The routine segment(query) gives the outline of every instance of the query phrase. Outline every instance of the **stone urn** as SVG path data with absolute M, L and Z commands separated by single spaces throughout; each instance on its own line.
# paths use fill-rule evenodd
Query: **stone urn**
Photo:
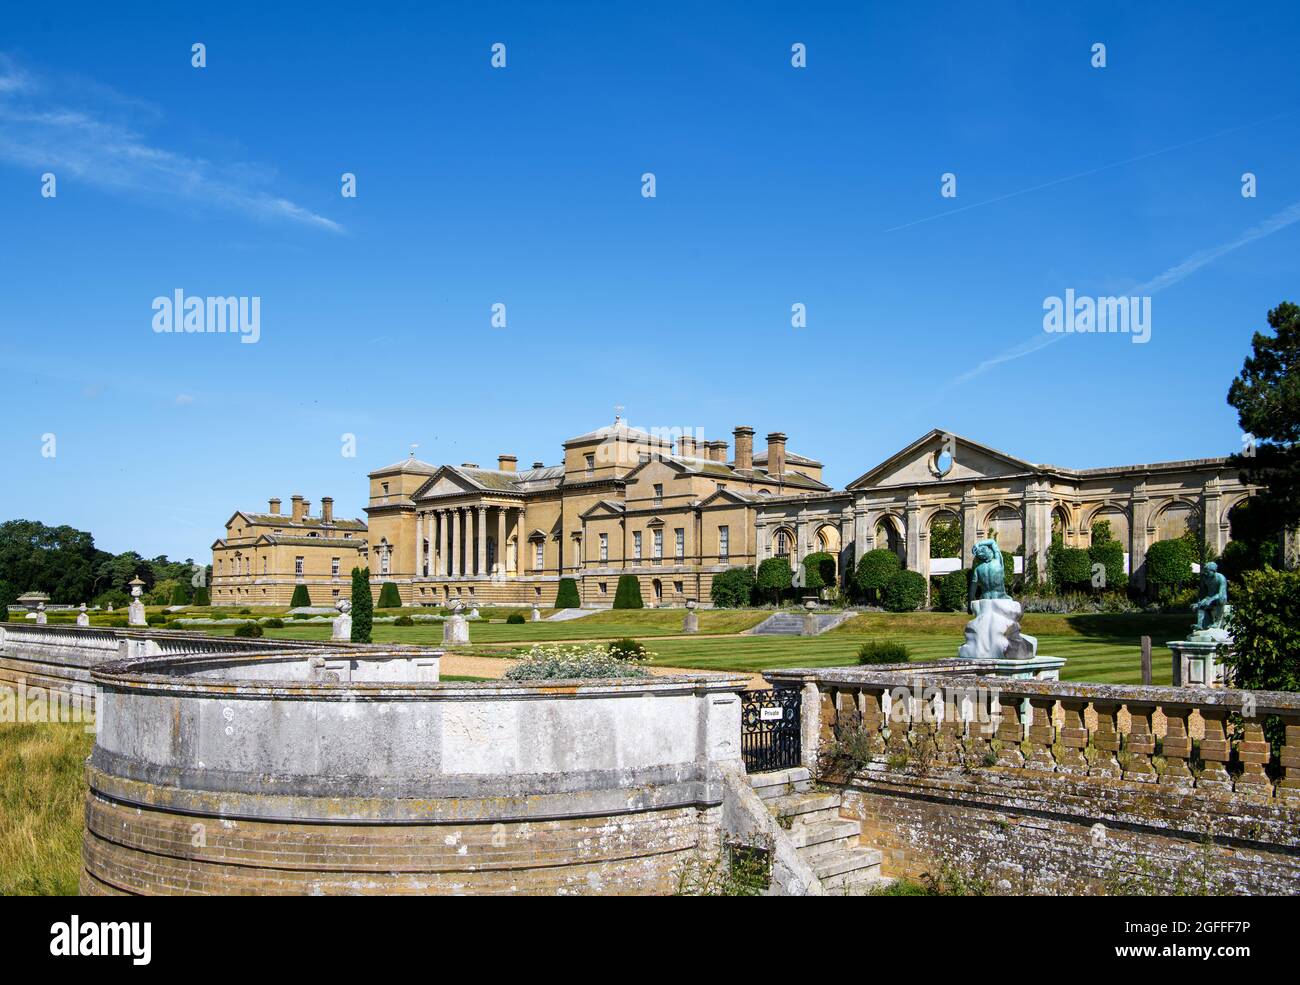
M 689 598 L 686 602 L 686 612 L 683 624 L 683 633 L 690 634 L 698 633 L 699 625 L 696 600 Z
M 87 612 L 87 606 L 84 602 L 80 604 L 78 614 L 76 618 L 76 625 L 80 627 L 87 627 L 91 624 Z
M 144 605 L 141 598 L 143 591 L 144 583 L 137 575 L 129 583 L 132 600 L 128 609 L 128 625 L 146 627 L 147 623 Z

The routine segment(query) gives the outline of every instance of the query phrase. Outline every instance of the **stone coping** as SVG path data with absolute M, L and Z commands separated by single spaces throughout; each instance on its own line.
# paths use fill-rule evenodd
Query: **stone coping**
M 833 687 L 887 687 L 982 688 L 1019 696 L 1061 698 L 1143 705 L 1201 707 L 1219 707 L 1238 712 L 1244 705 L 1253 704 L 1255 714 L 1300 715 L 1300 693 L 1272 691 L 1249 691 L 1226 688 L 1178 687 L 1147 685 L 1117 685 L 1082 682 L 1067 682 L 954 673 L 946 660 L 932 664 L 886 665 L 870 668 L 860 667 L 798 668 L 763 671 L 763 676 L 775 684 L 789 685 L 811 683 Z M 954 664 L 964 664 L 967 670 L 983 670 L 987 666 L 980 662 L 953 660 Z
M 406 647 L 377 648 L 359 653 L 351 648 L 319 647 L 287 653 L 260 651 L 218 654 L 155 656 L 106 662 L 93 670 L 92 678 L 96 684 L 107 688 L 195 696 L 235 695 L 247 698 L 350 700 L 467 700 L 499 698 L 532 698 L 620 696 L 742 690 L 748 683 L 748 675 L 707 673 L 629 678 L 464 681 L 360 682 L 322 681 L 268 681 L 239 677 L 239 665 L 272 661 L 300 661 L 317 655 L 327 660 L 354 659 L 369 661 L 416 656 L 441 657 L 441 650 Z M 224 668 L 231 670 L 228 678 L 190 677 L 189 673 Z

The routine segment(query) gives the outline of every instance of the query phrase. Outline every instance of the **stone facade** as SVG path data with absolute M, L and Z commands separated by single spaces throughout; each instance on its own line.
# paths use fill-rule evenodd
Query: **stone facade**
M 1127 569 L 1140 588 L 1147 547 L 1191 530 L 1221 551 L 1230 536 L 1230 512 L 1253 492 L 1222 457 L 1080 470 L 1029 462 L 945 431 L 933 430 L 837 491 L 822 482 L 822 462 L 790 452 L 783 432 L 768 433 L 766 451 L 754 453 L 752 427 L 736 427 L 733 446 L 685 434 L 661 436 L 616 422 L 565 442 L 561 463 L 520 469 L 514 456 L 501 454 L 494 469 L 472 463 L 433 465 L 412 457 L 369 473 L 368 522 L 311 516 L 300 496 L 287 518 L 273 499 L 270 513 L 237 512 L 213 548 L 213 603 L 284 606 L 298 583 L 308 584 L 314 604 L 327 605 L 348 594 L 348 575 L 353 564 L 369 564 L 374 586 L 394 581 L 404 605 L 444 606 L 454 597 L 476 604 L 553 605 L 560 577 L 576 578 L 584 607 L 610 606 L 620 574 L 635 574 L 647 605 L 709 604 L 712 576 L 732 566 L 754 567 L 767 557 L 786 556 L 794 566 L 811 552 L 827 552 L 839 557 L 842 576 L 868 549 L 895 549 L 905 566 L 928 576 L 966 565 L 975 541 L 994 535 L 1022 572 L 1031 562 L 1043 573 L 1054 532 L 1069 546 L 1088 547 L 1093 522 L 1105 520 L 1125 547 Z M 929 533 L 940 520 L 955 520 L 962 529 L 963 556 L 932 563 Z
M 1004 552 L 1018 554 L 1017 571 L 1032 562 L 1044 573 L 1053 535 L 1058 533 L 1067 547 L 1088 547 L 1093 522 L 1109 520 L 1113 536 L 1125 545 L 1127 570 L 1140 588 L 1146 551 L 1153 542 L 1179 537 L 1190 529 L 1220 552 L 1230 538 L 1230 512 L 1254 492 L 1223 457 L 1087 469 L 1075 469 L 1031 463 L 937 428 L 854 480 L 841 492 L 788 496 L 765 503 L 757 515 L 758 558 L 782 552 L 782 543 L 793 544 L 793 558 L 839 545 L 843 569 L 870 549 L 894 549 L 906 567 L 928 576 L 968 564 L 972 548 L 979 539 L 996 536 Z M 932 562 L 929 538 L 932 527 L 939 520 L 957 521 L 962 531 L 962 554 L 938 570 Z
M 736 455 L 728 461 L 726 442 L 679 436 L 675 442 L 617 421 L 612 425 L 565 441 L 563 464 L 518 470 L 514 456 L 501 455 L 494 470 L 471 464 L 434 466 L 411 458 L 370 474 L 369 536 L 372 577 L 376 583 L 395 581 L 406 605 L 443 605 L 456 596 L 473 603 L 554 604 L 559 578 L 576 578 L 584 606 L 612 606 L 619 575 L 636 574 L 646 605 L 681 605 L 693 598 L 707 603 L 713 575 L 730 567 L 755 565 L 759 557 L 754 535 L 756 515 L 764 502 L 796 490 L 812 494 L 830 491 L 820 480 L 822 463 L 787 451 L 784 433 L 768 434 L 768 452 L 754 455 L 752 427 L 735 429 Z
M 310 515 L 310 504 L 299 495 L 292 496 L 290 514 L 281 513 L 281 500 L 270 499 L 268 513 L 236 511 L 226 523 L 226 535 L 213 544 L 211 600 L 214 605 L 266 606 L 289 606 L 296 586 L 306 585 L 313 605 L 332 606 L 338 598 L 349 598 L 351 568 L 366 565 L 366 523 L 358 519 L 334 518 L 332 498 L 324 497 L 320 516 Z

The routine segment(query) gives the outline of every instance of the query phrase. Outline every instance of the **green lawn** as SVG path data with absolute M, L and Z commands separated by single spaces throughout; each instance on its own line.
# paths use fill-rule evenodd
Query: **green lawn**
M 501 622 L 471 622 L 471 652 L 480 655 L 502 655 L 502 649 L 477 644 L 516 644 L 522 648 L 530 643 L 566 639 L 636 637 L 649 640 L 658 664 L 696 669 L 758 671 L 780 667 L 845 665 L 854 663 L 857 647 L 868 638 L 881 638 L 905 642 L 917 661 L 955 656 L 968 616 L 963 613 L 862 613 L 821 637 L 730 637 L 754 626 L 769 614 L 763 611 L 700 611 L 700 636 L 680 636 L 681 610 L 606 611 L 573 621 L 508 624 Z M 1170 654 L 1163 643 L 1184 636 L 1191 622 L 1187 615 L 1061 615 L 1027 614 L 1023 622 L 1024 631 L 1039 638 L 1039 653 L 1067 658 L 1062 678 L 1107 683 L 1140 683 L 1140 636 L 1152 636 L 1154 683 L 1171 682 Z M 374 642 L 437 645 L 442 641 L 442 624 L 418 623 L 410 628 L 377 623 L 373 631 Z M 266 637 L 327 641 L 330 627 L 323 625 L 295 625 L 289 619 L 285 628 L 266 630 Z M 201 629 L 218 634 L 230 634 L 238 622 Z

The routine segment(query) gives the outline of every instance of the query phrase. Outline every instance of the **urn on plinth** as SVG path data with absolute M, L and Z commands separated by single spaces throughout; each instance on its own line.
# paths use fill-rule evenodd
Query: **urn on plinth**
M 128 583 L 132 599 L 128 608 L 128 626 L 147 626 L 144 605 L 141 598 L 145 584 L 137 575 Z

